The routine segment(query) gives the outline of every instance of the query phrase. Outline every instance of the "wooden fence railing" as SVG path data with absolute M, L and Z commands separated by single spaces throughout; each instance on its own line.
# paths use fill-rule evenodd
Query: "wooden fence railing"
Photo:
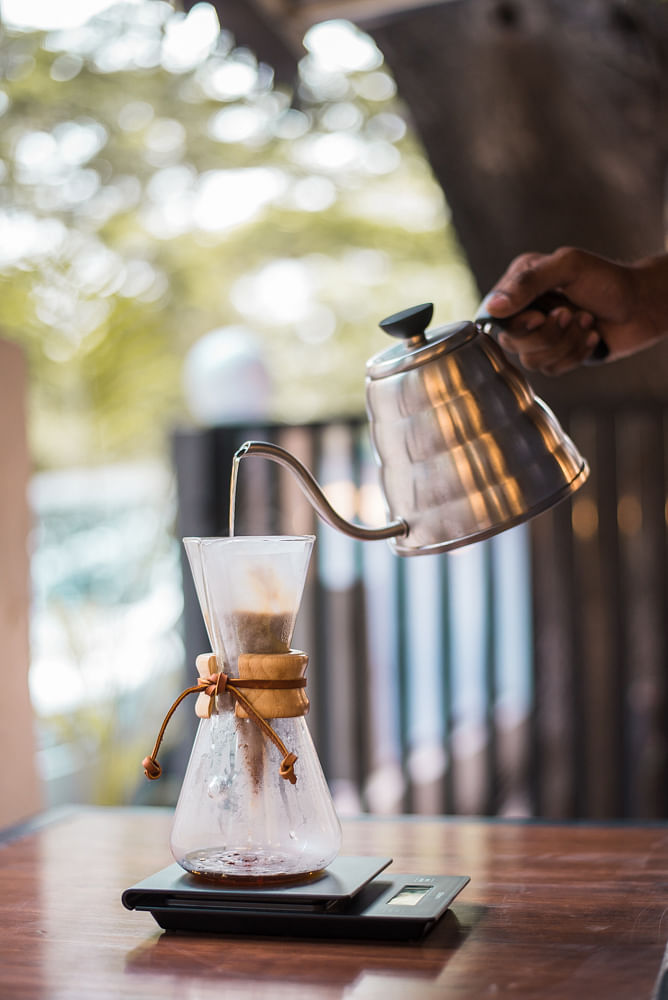
M 384 542 L 358 543 L 319 523 L 293 477 L 275 464 L 254 456 L 240 463 L 236 533 L 317 533 L 318 539 L 294 643 L 309 652 L 310 728 L 340 811 L 504 814 L 558 817 L 665 817 L 668 813 L 667 755 L 668 594 L 666 508 L 668 409 L 654 404 L 627 410 L 581 409 L 561 417 L 592 466 L 590 481 L 574 498 L 519 528 L 451 554 L 408 559 L 396 558 Z M 176 433 L 173 444 L 179 496 L 179 535 L 227 534 L 231 457 L 246 438 L 273 440 L 296 454 L 314 473 L 339 511 L 369 524 L 384 524 L 385 515 L 363 421 L 299 426 L 240 427 Z M 208 642 L 186 568 L 184 628 L 188 667 Z

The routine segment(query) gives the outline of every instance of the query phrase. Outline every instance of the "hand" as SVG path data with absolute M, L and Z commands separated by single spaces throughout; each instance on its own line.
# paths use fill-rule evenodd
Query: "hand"
M 549 255 L 530 253 L 516 257 L 483 304 L 491 316 L 500 319 L 511 317 L 505 325 L 507 331 L 498 338 L 505 350 L 518 354 L 523 367 L 552 375 L 565 373 L 587 361 L 602 338 L 609 349 L 609 360 L 625 356 L 653 343 L 668 332 L 668 256 L 652 258 L 629 265 L 619 264 L 585 251 L 569 248 L 562 248 Z M 539 296 L 549 291 L 556 291 L 565 296 L 570 304 L 552 309 L 548 314 L 527 307 Z

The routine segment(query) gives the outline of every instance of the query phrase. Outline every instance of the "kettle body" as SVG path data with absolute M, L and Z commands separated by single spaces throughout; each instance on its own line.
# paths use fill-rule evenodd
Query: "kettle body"
M 390 538 L 390 544 L 400 556 L 446 551 L 492 536 L 543 511 L 570 494 L 587 479 L 588 466 L 549 408 L 536 397 L 522 373 L 509 362 L 500 347 L 474 323 L 464 322 L 437 328 L 427 337 L 419 328 L 430 313 L 430 306 L 421 306 L 383 321 L 383 327 L 402 325 L 401 343 L 369 360 L 367 365 L 366 399 L 371 441 L 376 454 L 389 519 L 402 518 L 408 526 L 407 534 Z

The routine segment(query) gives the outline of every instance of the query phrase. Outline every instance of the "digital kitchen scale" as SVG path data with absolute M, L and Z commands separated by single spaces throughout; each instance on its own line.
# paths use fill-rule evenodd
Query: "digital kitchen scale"
M 441 876 L 394 874 L 385 872 L 393 859 L 368 857 L 339 857 L 319 876 L 306 883 L 286 886 L 244 887 L 227 885 L 188 874 L 175 863 L 131 887 L 122 894 L 123 905 L 130 910 L 149 911 L 164 930 L 242 935 L 276 935 L 293 937 L 362 938 L 403 940 L 418 939 L 431 930 L 469 880 L 469 876 Z

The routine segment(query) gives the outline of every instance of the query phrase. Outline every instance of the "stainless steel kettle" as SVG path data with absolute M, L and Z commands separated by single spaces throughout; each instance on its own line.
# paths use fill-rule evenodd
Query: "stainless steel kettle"
M 487 538 L 543 512 L 579 488 L 587 479 L 589 467 L 548 407 L 536 397 L 524 376 L 511 364 L 495 341 L 474 322 L 461 322 L 426 331 L 433 314 L 432 304 L 422 304 L 386 318 L 379 325 L 400 342 L 367 361 L 366 398 L 371 440 L 380 469 L 380 476 L 389 522 L 380 528 L 369 528 L 345 520 L 331 506 L 313 476 L 292 454 L 274 444 L 247 441 L 237 452 L 237 459 L 253 454 L 267 457 L 292 470 L 322 520 L 346 534 L 361 540 L 388 539 L 395 553 L 404 556 L 443 552 Z

